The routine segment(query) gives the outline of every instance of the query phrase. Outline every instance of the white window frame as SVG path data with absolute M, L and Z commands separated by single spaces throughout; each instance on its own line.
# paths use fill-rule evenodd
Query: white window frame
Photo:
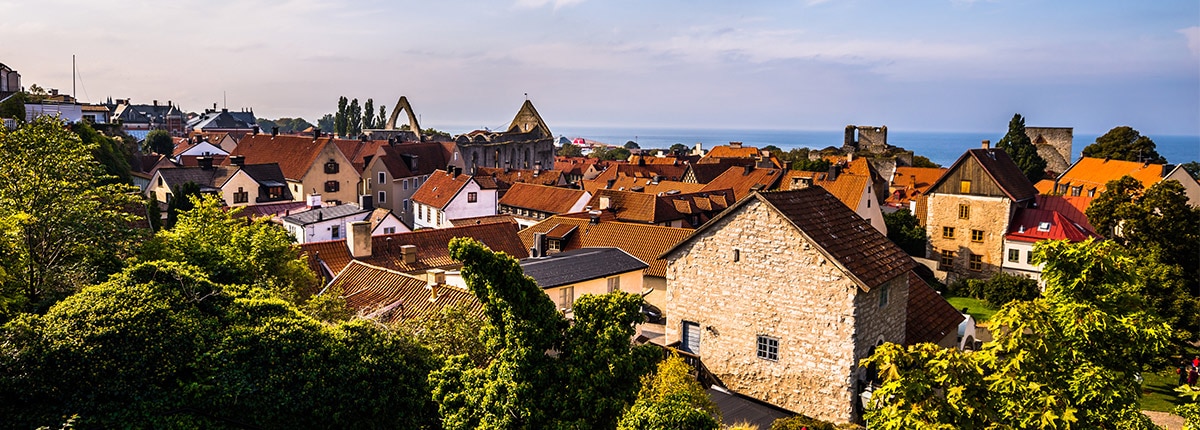
M 758 335 L 756 339 L 756 357 L 764 360 L 776 362 L 779 360 L 780 339 L 775 337 L 763 335 Z

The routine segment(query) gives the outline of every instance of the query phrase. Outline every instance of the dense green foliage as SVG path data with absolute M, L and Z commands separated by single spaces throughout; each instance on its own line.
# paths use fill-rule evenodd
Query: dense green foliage
M 6 325 L 0 333 L 0 413 L 8 425 L 30 428 L 41 423 L 56 422 L 65 414 L 78 413 L 80 426 L 96 428 L 431 428 L 435 421 L 425 376 L 434 365 L 426 349 L 364 320 L 329 326 L 306 316 L 290 305 L 256 290 L 216 284 L 190 265 L 168 262 L 153 262 L 133 266 L 100 285 L 87 288 L 55 305 L 44 316 L 26 315 Z
M 411 333 L 417 341 L 428 348 L 439 358 L 446 359 L 457 356 L 464 356 L 477 367 L 486 366 L 493 357 L 488 352 L 481 337 L 486 322 L 483 318 L 462 307 L 444 307 L 438 314 L 428 318 L 403 320 L 397 324 L 397 329 Z
M 929 168 L 939 168 L 943 166 L 933 162 L 928 158 L 924 156 L 919 155 L 915 155 L 912 160 L 912 167 Z
M 797 170 L 819 172 L 823 172 L 828 171 L 832 163 L 828 160 L 824 158 L 812 159 L 805 158 L 803 159 L 797 159 L 791 163 L 791 170 Z
M 1045 170 L 1047 163 L 1038 153 L 1036 147 L 1026 133 L 1024 118 L 1019 114 L 1015 114 L 1010 121 L 1008 131 L 995 146 L 1004 150 L 1021 170 L 1031 183 L 1036 183 L 1045 177 Z
M 622 146 L 626 149 L 640 149 L 640 147 L 638 143 L 634 141 L 628 141 Z
M 655 346 L 631 346 L 634 324 L 643 320 L 639 310 L 643 302 L 640 296 L 619 292 L 598 296 L 586 295 L 576 300 L 573 310 L 574 323 L 570 324 L 536 283 L 524 275 L 516 260 L 504 254 L 495 254 L 476 241 L 457 237 L 450 244 L 451 257 L 463 264 L 461 273 L 468 287 L 482 301 L 485 320 L 482 332 L 487 355 L 494 358 L 484 367 L 473 365 L 466 355 L 453 356 L 443 367 L 430 375 L 434 399 L 438 404 L 444 429 L 489 429 L 538 427 L 613 428 L 619 416 L 635 400 L 639 377 L 649 372 L 660 353 Z
M 1014 301 L 1004 306 L 990 321 L 994 340 L 983 344 L 981 351 L 963 352 L 922 343 L 908 348 L 886 343 L 860 365 L 877 366 L 883 384 L 873 394 L 866 418 L 872 428 L 984 429 L 989 428 L 1112 428 L 1149 429 L 1155 427 L 1139 410 L 1138 401 L 1141 391 L 1137 376 L 1148 363 L 1166 351 L 1171 328 L 1155 315 L 1152 307 L 1144 299 L 1146 283 L 1132 274 L 1137 263 L 1118 244 L 1091 240 L 1075 244 L 1059 241 L 1041 242 L 1035 246 L 1035 263 L 1044 265 L 1045 296 L 1031 301 Z
M 1083 157 L 1108 158 L 1119 160 L 1164 164 L 1168 161 L 1156 151 L 1156 145 L 1149 137 L 1143 136 L 1136 130 L 1128 126 L 1117 126 L 1096 139 L 1094 143 L 1085 147 L 1082 152 Z
M 908 209 L 901 209 L 894 212 L 883 214 L 888 238 L 909 255 L 923 258 L 926 253 L 926 242 L 925 229 L 919 225 L 919 221 Z
M 1 102 L 0 103 L 0 118 L 11 118 L 23 122 L 26 114 L 24 105 L 29 97 L 26 92 L 18 92 Z
M 120 140 L 99 133 L 86 122 L 72 124 L 71 129 L 85 145 L 93 146 L 92 156 L 103 168 L 103 176 L 99 182 L 103 184 L 114 183 L 132 184 L 131 170 L 129 160 L 132 156 L 132 151 Z
M 147 135 L 143 141 L 142 148 L 142 152 L 151 152 L 171 157 L 174 150 L 174 141 L 168 132 L 164 130 L 152 130 Z
M 172 193 L 169 196 L 167 204 L 167 215 L 165 227 L 169 229 L 175 225 L 181 212 L 185 212 L 193 209 L 202 196 L 200 190 L 200 186 L 193 182 L 188 182 L 183 184 L 177 185 L 171 189 Z
M 836 428 L 833 424 L 804 416 L 800 415 L 791 417 L 778 419 L 772 423 L 770 430 L 835 430 Z
M 991 307 L 998 308 L 1012 301 L 1032 300 L 1039 296 L 1038 282 L 1026 277 L 997 271 L 991 278 L 985 280 L 964 278 L 956 280 L 948 286 L 950 294 L 957 296 L 970 297 L 982 300 Z
M 335 130 L 335 126 L 336 118 L 331 114 L 326 114 L 317 120 L 317 127 L 324 133 L 334 133 L 336 129 Z
M 628 149 L 621 147 L 596 147 L 590 152 L 589 157 L 596 158 L 602 160 L 615 161 L 628 160 L 632 153 Z
M 292 243 L 293 239 L 282 227 L 265 219 L 252 220 L 239 217 L 239 209 L 223 210 L 220 201 L 211 196 L 204 196 L 193 209 L 183 212 L 173 228 L 162 230 L 144 244 L 139 256 L 142 261 L 164 260 L 187 263 L 198 268 L 215 282 L 225 284 L 248 285 L 264 289 L 279 297 L 294 303 L 301 303 L 316 291 L 317 279 L 300 255 L 299 248 Z
M 582 149 L 577 145 L 570 143 L 564 143 L 560 149 L 555 153 L 560 156 L 571 157 L 578 157 L 582 156 Z
M 689 147 L 681 143 L 676 143 L 670 146 L 669 151 L 674 154 L 685 154 L 689 153 L 690 149 Z M 773 152 L 771 153 L 775 154 L 778 152 Z M 770 146 L 767 147 L 770 148 Z M 778 148 L 775 149 L 778 150 Z
M 256 122 L 262 133 L 270 133 L 274 127 L 278 127 L 279 133 L 300 133 L 314 125 L 301 118 L 289 118 L 285 117 L 274 120 L 270 120 L 265 118 L 258 118 Z
M 133 217 L 126 210 L 141 203 L 133 186 L 114 183 L 93 156 L 98 145 L 85 143 L 56 118 L 44 116 L 11 131 L 0 128 L 0 223 L 5 227 L 0 238 L 0 320 L 7 321 L 13 311 L 44 309 L 57 300 L 120 269 L 121 262 L 140 233 L 132 228 Z
M 643 377 L 641 389 L 635 402 L 621 418 L 617 425 L 619 430 L 649 430 L 672 429 L 685 430 L 718 429 L 720 422 L 720 411 L 694 377 L 690 375 L 691 368 L 673 351 L 668 358 L 658 365 L 655 374 Z

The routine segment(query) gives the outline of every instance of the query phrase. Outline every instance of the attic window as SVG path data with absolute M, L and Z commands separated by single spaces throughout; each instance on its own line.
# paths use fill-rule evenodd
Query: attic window
M 969 180 L 962 180 L 960 184 L 960 193 L 965 194 L 969 194 L 971 191 L 971 181 Z
M 339 165 L 331 159 L 330 161 L 324 164 L 324 170 L 326 174 L 335 174 L 339 172 Z
M 739 262 L 740 260 L 740 249 L 734 249 L 732 255 L 732 261 L 735 262 Z
M 1051 222 L 1040 222 L 1037 229 L 1041 232 L 1050 232 Z

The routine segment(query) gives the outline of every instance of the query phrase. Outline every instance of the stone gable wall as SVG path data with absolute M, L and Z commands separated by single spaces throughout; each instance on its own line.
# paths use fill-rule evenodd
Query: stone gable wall
M 1002 197 L 986 197 L 935 193 L 928 196 L 926 229 L 928 240 L 928 258 L 940 261 L 940 251 L 945 250 L 954 251 L 955 255 L 952 266 L 945 270 L 960 278 L 987 278 L 1000 269 L 1002 263 L 1003 240 L 1015 209 L 1010 199 Z M 982 271 L 970 271 L 968 253 L 982 255 Z M 970 208 L 970 218 L 965 220 L 958 217 L 959 204 L 968 204 Z M 971 237 L 971 229 L 984 230 L 984 242 L 972 242 Z M 955 228 L 954 239 L 943 239 L 943 228 L 947 226 Z
M 879 291 L 862 292 L 849 277 L 802 237 L 797 229 L 767 205 L 754 199 L 669 256 L 667 279 L 667 343 L 681 340 L 682 320 L 700 323 L 701 333 L 699 353 L 704 364 L 730 389 L 813 417 L 840 423 L 853 420 L 855 366 L 882 334 L 887 341 L 903 341 L 906 288 L 892 288 L 887 312 L 878 313 Z M 779 356 L 777 362 L 757 358 L 757 337 L 761 334 L 779 339 Z M 733 250 L 739 250 L 739 261 L 733 262 Z

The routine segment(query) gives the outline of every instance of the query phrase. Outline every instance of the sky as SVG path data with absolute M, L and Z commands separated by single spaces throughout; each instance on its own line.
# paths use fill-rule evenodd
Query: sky
M 893 131 L 1003 131 L 1014 112 L 1024 115 L 1028 125 L 1075 127 L 1077 133 L 1101 133 L 1117 125 L 1130 125 L 1147 135 L 1200 135 L 1200 3 L 1194 0 L 1116 1 L 984 0 L 856 0 L 740 1 L 514 0 L 460 1 L 214 0 L 130 1 L 0 0 L 0 62 L 20 72 L 23 84 L 72 91 L 71 56 L 76 55 L 78 77 L 76 93 L 81 101 L 102 102 L 108 97 L 132 99 L 134 103 L 173 102 L 192 112 L 223 105 L 231 109 L 252 108 L 260 118 L 302 117 L 310 121 L 335 110 L 340 95 L 391 107 L 405 94 L 423 123 L 457 132 L 506 126 L 527 96 L 550 126 L 586 126 L 838 130 L 849 124 L 887 125 Z

